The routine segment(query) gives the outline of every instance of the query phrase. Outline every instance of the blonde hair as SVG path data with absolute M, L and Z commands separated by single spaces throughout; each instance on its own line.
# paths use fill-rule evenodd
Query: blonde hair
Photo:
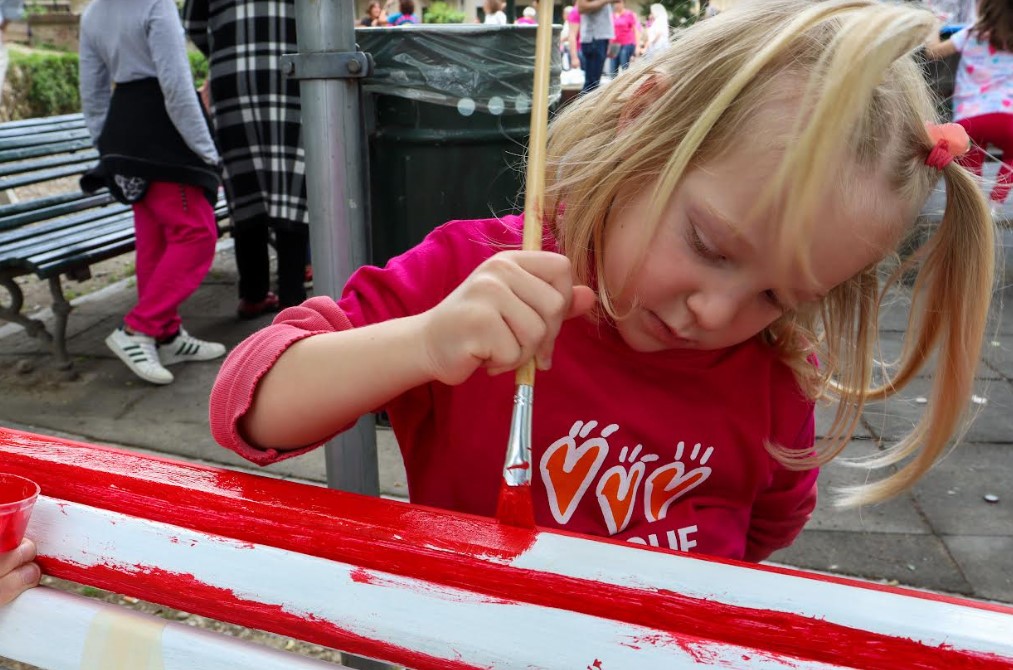
M 917 235 L 912 224 L 941 173 L 924 162 L 932 142 L 923 124 L 937 115 L 913 52 L 934 27 L 933 15 L 921 10 L 869 0 L 757 0 L 693 26 L 663 54 L 567 107 L 550 127 L 544 212 L 579 281 L 596 285 L 603 311 L 617 319 L 611 287 L 604 285 L 603 244 L 608 208 L 621 193 L 656 182 L 651 216 L 644 224 L 644 253 L 657 227 L 662 208 L 688 168 L 700 164 L 745 141 L 772 143 L 757 132 L 745 140 L 742 133 L 773 100 L 788 100 L 799 108 L 790 137 L 774 138 L 782 157 L 779 173 L 773 175 L 765 204 L 780 203 L 781 250 L 800 249 L 825 195 L 825 187 L 841 177 L 841 165 L 865 174 L 884 175 L 885 186 L 907 206 L 904 216 L 910 238 Z M 868 469 L 905 462 L 896 472 L 877 481 L 841 491 L 843 505 L 883 500 L 908 488 L 934 464 L 963 426 L 987 321 L 994 278 L 994 232 L 988 208 L 972 177 L 953 162 L 943 170 L 948 201 L 940 224 L 907 261 L 881 283 L 879 263 L 832 289 L 815 309 L 786 313 L 763 332 L 812 399 L 837 398 L 839 408 L 829 433 L 811 453 L 792 452 L 777 445 L 767 445 L 773 456 L 793 470 L 828 463 L 845 448 L 868 401 L 886 399 L 905 387 L 934 352 L 938 360 L 928 412 L 905 438 L 879 456 L 859 461 Z M 905 274 L 917 271 L 902 355 L 893 374 L 876 368 L 879 310 L 889 289 Z M 886 381 L 873 384 L 874 372 Z

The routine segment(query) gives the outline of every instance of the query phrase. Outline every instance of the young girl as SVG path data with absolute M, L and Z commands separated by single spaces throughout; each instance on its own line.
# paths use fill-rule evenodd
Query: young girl
M 984 149 L 990 144 L 997 146 L 1002 152 L 1003 160 L 995 185 L 991 192 L 991 200 L 999 204 L 1005 201 L 1013 181 L 1013 61 L 1013 5 L 1007 0 L 979 0 L 977 21 L 972 25 L 957 32 L 948 41 L 940 42 L 937 30 L 931 34 L 925 51 L 930 58 L 944 58 L 956 53 L 960 54 L 953 98 L 953 119 L 965 128 L 975 145 L 961 162 L 980 176 L 986 155 Z
M 212 264 L 218 233 L 213 209 L 220 181 L 219 157 L 190 72 L 178 9 L 172 0 L 93 0 L 81 18 L 80 51 L 80 89 L 84 118 L 101 157 L 99 165 L 80 180 L 85 192 L 107 187 L 118 199 L 133 206 L 136 243 L 137 303 L 124 318 L 123 325 L 106 338 L 106 344 L 139 378 L 154 384 L 171 384 L 174 375 L 165 367 L 178 362 L 211 360 L 225 355 L 225 346 L 196 339 L 182 328 L 178 307 L 197 289 Z
M 386 8 L 388 15 L 387 21 L 389 26 L 397 26 L 409 24 L 416 24 L 420 23 L 418 17 L 414 14 L 415 6 L 413 0 L 400 0 L 397 3 L 399 11 L 395 13 L 390 13 L 395 3 L 394 0 L 388 0 Z
M 934 24 L 928 12 L 866 0 L 773 0 L 698 23 L 654 60 L 566 108 L 552 125 L 548 149 L 543 252 L 520 252 L 520 217 L 450 222 L 385 268 L 363 267 L 350 279 L 340 303 L 320 296 L 280 314 L 273 325 L 251 336 L 229 356 L 212 391 L 210 419 L 217 441 L 260 465 L 307 452 L 351 424 L 361 413 L 386 407 L 403 453 L 412 502 L 485 515 L 495 512 L 512 405 L 514 368 L 533 357 L 538 362 L 532 443 L 534 514 L 539 525 L 755 562 L 792 542 L 814 509 L 817 469 L 843 450 L 867 400 L 889 397 L 912 379 L 929 355 L 940 361 L 928 413 L 912 434 L 869 465 L 905 464 L 885 478 L 847 492 L 850 503 L 880 500 L 911 485 L 933 464 L 957 432 L 971 393 L 993 282 L 993 233 L 986 206 L 968 173 L 951 161 L 962 139 L 926 123 L 935 110 L 912 53 Z M 880 300 L 879 266 L 908 234 L 941 171 L 950 196 L 942 223 L 920 251 L 912 320 L 899 370 L 884 386 L 870 389 Z M 840 411 L 826 441 L 814 446 L 814 401 L 826 394 L 840 398 Z

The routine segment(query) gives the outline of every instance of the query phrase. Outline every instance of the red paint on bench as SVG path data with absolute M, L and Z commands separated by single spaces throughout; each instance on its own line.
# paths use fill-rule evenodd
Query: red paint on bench
M 1013 659 L 928 645 L 793 614 L 747 608 L 694 598 L 664 590 L 651 591 L 511 567 L 508 563 L 530 547 L 539 533 L 485 519 L 215 469 L 0 429 L 0 447 L 5 469 L 32 476 L 43 486 L 43 494 L 206 532 L 348 563 L 352 565 L 474 591 L 499 599 L 552 607 L 673 632 L 643 644 L 677 644 L 701 650 L 707 640 L 755 648 L 779 659 L 795 658 L 837 663 L 846 661 L 871 670 L 950 668 L 1013 668 Z M 1013 614 L 1013 609 L 898 589 L 904 595 Z M 192 612 L 180 599 L 183 585 L 174 580 L 161 586 L 165 603 Z M 104 587 L 144 599 L 143 590 L 158 587 L 145 581 L 139 590 L 124 591 L 133 577 L 121 574 L 119 584 Z M 827 581 L 861 589 L 874 587 L 844 579 L 805 575 L 815 581 Z M 61 565 L 47 564 L 53 575 L 74 579 Z M 88 449 L 88 467 L 80 466 L 81 448 Z M 299 633 L 299 637 L 313 641 L 320 634 Z
M 42 558 L 39 562 L 47 573 L 141 599 L 155 602 L 185 611 L 255 629 L 264 630 L 371 658 L 392 659 L 418 670 L 477 670 L 474 666 L 431 656 L 361 636 L 314 617 L 304 619 L 276 605 L 269 605 L 241 598 L 231 591 L 201 582 L 188 575 L 172 573 L 148 566 L 136 566 L 136 571 L 124 572 L 119 567 L 95 566 L 83 569 L 79 566 Z M 201 612 L 195 612 L 192 608 L 193 603 L 202 603 Z

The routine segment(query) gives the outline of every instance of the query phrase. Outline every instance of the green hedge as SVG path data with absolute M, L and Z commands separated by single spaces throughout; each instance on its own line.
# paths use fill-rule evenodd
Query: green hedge
M 0 118 L 8 120 L 43 117 L 77 112 L 81 109 L 78 85 L 78 54 L 70 52 L 28 51 L 11 48 L 8 74 L 7 95 L 0 106 Z M 208 66 L 206 59 L 199 51 L 189 51 L 190 65 L 196 82 L 199 86 L 207 76 Z
M 80 111 L 80 102 L 78 88 L 78 57 L 76 53 L 49 52 L 27 52 L 11 49 L 8 76 L 9 97 L 5 99 L 4 116 L 9 119 L 43 117 Z

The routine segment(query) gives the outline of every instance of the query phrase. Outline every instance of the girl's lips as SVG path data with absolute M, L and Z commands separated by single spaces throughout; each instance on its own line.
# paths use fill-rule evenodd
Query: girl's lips
M 671 328 L 656 314 L 652 311 L 648 311 L 647 326 L 650 333 L 655 339 L 669 347 L 683 347 L 690 343 L 688 339 L 681 337 L 678 332 Z

